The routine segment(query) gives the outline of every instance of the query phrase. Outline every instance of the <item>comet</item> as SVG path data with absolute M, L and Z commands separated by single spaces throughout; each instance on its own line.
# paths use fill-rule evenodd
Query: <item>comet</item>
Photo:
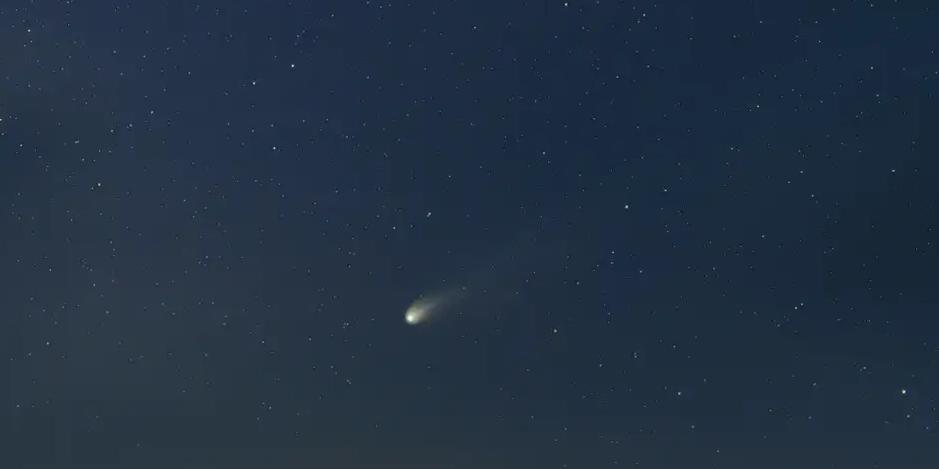
M 409 325 L 418 325 L 428 321 L 448 305 L 460 297 L 461 290 L 455 289 L 420 297 L 411 304 L 407 309 L 404 316 L 405 322 Z

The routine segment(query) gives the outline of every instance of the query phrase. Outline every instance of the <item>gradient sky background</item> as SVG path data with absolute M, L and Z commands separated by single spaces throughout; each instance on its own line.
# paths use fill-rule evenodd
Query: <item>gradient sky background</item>
M 604 468 L 935 468 L 939 463 L 939 233 L 939 7 L 931 1 L 489 1 L 7 0 L 0 5 L 0 331 L 4 384 L 0 389 L 0 466 L 15 468 Z M 424 324 L 407 325 L 403 313 L 416 298 L 455 288 L 466 292 Z

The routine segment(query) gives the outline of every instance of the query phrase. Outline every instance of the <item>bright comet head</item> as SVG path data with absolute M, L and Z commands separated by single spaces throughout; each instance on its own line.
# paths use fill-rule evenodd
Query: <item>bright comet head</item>
M 423 321 L 426 317 L 427 309 L 418 304 L 415 304 L 408 308 L 405 314 L 405 322 L 410 325 L 415 325 Z
M 422 297 L 411 304 L 405 312 L 405 322 L 410 325 L 416 325 L 424 322 L 429 319 L 434 309 L 439 303 L 439 298 L 429 297 Z

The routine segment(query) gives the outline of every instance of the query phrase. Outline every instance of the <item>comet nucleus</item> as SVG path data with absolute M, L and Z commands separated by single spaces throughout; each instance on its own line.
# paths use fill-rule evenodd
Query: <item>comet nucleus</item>
M 405 321 L 411 325 L 415 325 L 421 322 L 425 319 L 427 313 L 427 309 L 423 308 L 416 304 L 409 307 L 405 314 Z

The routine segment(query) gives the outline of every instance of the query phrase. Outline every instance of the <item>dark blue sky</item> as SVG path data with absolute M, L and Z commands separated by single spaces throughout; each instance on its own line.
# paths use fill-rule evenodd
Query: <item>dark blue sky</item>
M 932 468 L 939 464 L 939 252 L 939 135 L 939 8 L 929 1 L 410 1 L 9 1 L 0 4 L 0 329 L 3 358 L 0 467 L 47 468 L 615 468 Z M 444 298 L 425 323 L 407 325 L 403 314 L 418 298 Z

